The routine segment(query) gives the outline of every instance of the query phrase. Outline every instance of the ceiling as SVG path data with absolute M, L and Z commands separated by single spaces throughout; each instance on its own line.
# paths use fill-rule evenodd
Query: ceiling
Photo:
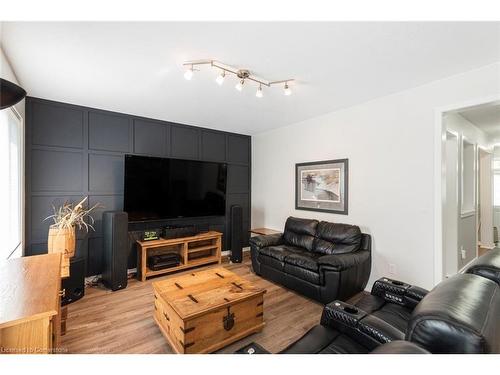
M 327 113 L 495 62 L 500 60 L 500 23 L 448 22 L 416 22 L 412 23 L 390 22 L 353 22 L 234 23 L 222 22 L 200 23 L 176 22 L 148 23 L 59 23 L 3 22 L 1 37 L 2 45 L 21 83 L 31 96 L 39 97 L 188 124 L 248 134 L 254 134 Z M 218 72 L 210 67 L 201 67 L 190 82 L 184 79 L 182 64 L 184 60 L 214 59 L 239 68 L 246 68 L 267 80 L 279 80 L 292 77 L 296 79 L 291 96 L 284 96 L 282 88 L 265 89 L 262 100 L 255 97 L 256 87 L 247 87 L 240 93 L 235 90 L 236 79 L 227 79 L 221 88 L 213 82 Z
M 495 140 L 500 139 L 500 103 L 494 103 L 478 106 L 472 107 L 458 112 L 460 115 L 482 130 Z

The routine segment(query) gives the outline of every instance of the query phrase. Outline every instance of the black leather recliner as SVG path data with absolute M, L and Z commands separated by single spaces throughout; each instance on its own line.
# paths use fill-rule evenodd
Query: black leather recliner
M 459 274 L 440 283 L 414 307 L 404 331 L 401 331 L 385 321 L 354 306 L 336 300 L 324 307 L 320 325 L 314 327 L 300 339 L 281 352 L 291 354 L 310 353 L 368 353 L 372 351 L 389 353 L 392 348 L 381 348 L 388 343 L 406 340 L 431 353 L 500 353 L 500 287 L 492 280 L 473 274 Z M 391 347 L 400 346 L 393 343 Z M 400 347 L 401 352 L 406 351 Z
M 386 278 L 382 278 L 374 283 L 372 290 L 370 295 L 365 295 L 355 303 L 356 307 L 383 320 L 403 332 L 407 325 L 413 310 L 420 300 L 429 292 L 425 289 L 407 284 L 403 282 Z M 494 281 L 500 286 L 500 249 L 489 250 L 489 251 L 471 263 L 464 272 L 478 275 Z
M 283 285 L 300 293 L 323 303 L 327 303 L 336 299 L 347 299 L 364 289 L 369 279 L 371 268 L 371 236 L 362 232 L 358 226 L 290 217 L 286 221 L 284 234 L 257 236 L 250 239 L 252 265 L 255 273 Z

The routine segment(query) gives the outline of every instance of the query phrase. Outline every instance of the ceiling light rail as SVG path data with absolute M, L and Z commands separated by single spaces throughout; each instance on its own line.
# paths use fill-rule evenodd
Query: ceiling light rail
M 284 95 L 288 96 L 291 94 L 291 90 L 289 86 L 289 83 L 294 81 L 294 79 L 289 79 L 273 81 L 268 81 L 253 75 L 246 69 L 237 69 L 235 68 L 215 60 L 197 60 L 195 61 L 188 61 L 183 63 L 183 66 L 188 67 L 184 74 L 185 80 L 191 80 L 193 73 L 200 69 L 195 69 L 195 66 L 202 65 L 210 65 L 210 66 L 221 70 L 221 73 L 217 76 L 216 81 L 218 85 L 222 85 L 226 76 L 226 73 L 230 73 L 239 78 L 238 84 L 234 87 L 239 91 L 242 91 L 245 81 L 252 81 L 259 84 L 256 95 L 260 99 L 263 95 L 262 90 L 262 86 L 270 87 L 274 85 L 284 84 Z

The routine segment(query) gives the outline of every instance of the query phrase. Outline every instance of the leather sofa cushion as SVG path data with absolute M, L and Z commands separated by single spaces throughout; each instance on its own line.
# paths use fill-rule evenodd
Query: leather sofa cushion
M 367 354 L 369 350 L 346 335 L 334 329 L 320 325 L 317 325 L 312 328 L 301 338 L 287 347 L 287 348 L 280 352 L 282 354 L 314 354 L 318 353 L 323 354 Z
M 360 249 L 362 240 L 362 234 L 360 228 L 357 226 L 347 224 L 333 223 L 322 221 L 317 226 L 316 233 L 316 237 L 313 242 L 313 251 L 328 255 L 331 254 L 339 254 L 352 252 Z
M 315 253 L 321 255 L 318 259 L 318 264 L 321 266 L 326 267 L 335 271 L 342 271 L 350 268 L 355 267 L 365 262 L 369 259 L 371 255 L 370 251 L 366 250 L 358 250 L 357 252 L 351 253 L 324 255 L 319 253 Z
M 405 333 L 409 321 L 411 317 L 411 310 L 405 307 L 392 303 L 388 303 L 382 298 L 368 294 L 364 294 L 355 304 L 356 307 L 386 322 L 403 333 Z
M 292 275 L 302 280 L 309 282 L 313 284 L 318 285 L 320 284 L 320 276 L 318 272 L 317 271 L 313 271 L 286 263 L 284 263 L 284 269 L 283 267 L 284 272 L 290 275 Z
M 353 339 L 348 336 L 344 334 L 339 334 L 326 348 L 319 352 L 321 354 L 368 354 L 369 350 Z
M 283 237 L 285 244 L 303 248 L 311 251 L 313 248 L 313 243 L 317 225 L 318 225 L 318 220 L 305 219 L 289 217 L 286 222 Z
M 292 253 L 285 256 L 284 261 L 285 263 L 293 265 L 302 268 L 313 271 L 318 272 L 319 266 L 317 260 L 322 254 L 307 252 L 303 251 L 303 252 Z
M 305 250 L 297 247 L 284 245 L 277 246 L 271 246 L 260 249 L 259 254 L 263 255 L 279 260 L 280 262 L 284 262 L 286 256 L 297 253 L 305 253 Z
M 280 354 L 315 354 L 326 348 L 340 333 L 333 329 L 321 325 L 317 325 L 312 328 L 298 340 L 296 341 L 280 352 Z
M 259 254 L 258 257 L 259 262 L 270 267 L 280 271 L 282 271 L 284 267 L 284 262 L 272 257 L 264 255 Z
M 429 292 L 415 308 L 409 322 L 406 334 L 406 339 L 415 343 L 433 353 L 500 353 L 500 289 L 496 283 L 488 279 L 471 274 L 458 274 L 442 282 Z
M 430 354 L 429 352 L 413 343 L 406 341 L 400 340 L 396 340 L 385 344 L 381 345 L 371 352 L 371 354 Z

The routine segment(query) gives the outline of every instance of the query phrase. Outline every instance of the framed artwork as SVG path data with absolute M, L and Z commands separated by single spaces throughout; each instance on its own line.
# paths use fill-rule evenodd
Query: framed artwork
M 333 160 L 301 163 L 296 164 L 295 188 L 296 194 L 295 209 L 306 210 L 335 213 L 348 215 L 348 159 Z

